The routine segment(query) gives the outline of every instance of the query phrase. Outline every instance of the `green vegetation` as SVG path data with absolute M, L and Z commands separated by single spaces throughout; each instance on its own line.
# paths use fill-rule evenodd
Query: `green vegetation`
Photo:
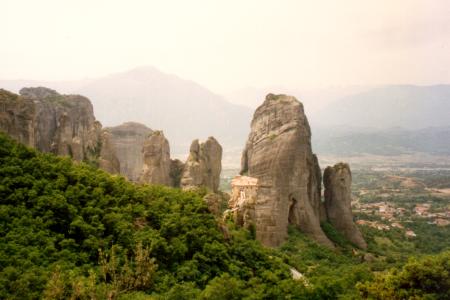
M 194 294 L 206 299 L 216 299 L 222 288 L 229 287 L 223 292 L 232 293 L 225 299 L 275 299 L 282 295 L 306 293 L 302 285 L 292 280 L 288 267 L 280 258 L 251 239 L 247 231 L 231 230 L 225 237 L 219 225 L 198 194 L 157 186 L 135 186 L 121 177 L 108 175 L 85 164 L 75 164 L 69 159 L 40 153 L 15 143 L 0 133 L 0 299 L 35 299 L 44 296 L 53 299 L 74 297 L 84 299 L 95 295 L 98 299 L 123 297 L 140 291 L 139 297 L 149 294 L 177 299 L 190 299 Z
M 385 273 L 377 274 L 374 281 L 363 284 L 357 284 L 364 298 L 384 300 L 385 299 L 399 300 L 406 299 L 450 299 L 450 250 L 441 254 L 434 256 L 429 256 L 419 259 L 410 259 L 406 265 L 399 269 L 393 269 Z
M 336 251 L 320 246 L 294 228 L 289 228 L 289 240 L 279 249 L 264 248 L 255 240 L 253 232 L 235 228 L 233 223 L 225 224 L 211 214 L 202 198 L 207 191 L 188 192 L 160 186 L 137 186 L 118 176 L 112 176 L 85 163 L 74 163 L 69 159 L 41 153 L 18 144 L 0 133 L 0 299 L 280 299 L 356 299 L 365 298 L 382 299 L 380 295 L 404 289 L 403 295 L 414 295 L 418 299 L 444 299 L 446 294 L 437 289 L 429 291 L 428 285 L 404 285 L 418 270 L 420 279 L 434 287 L 448 283 L 448 253 L 408 263 L 404 268 L 384 273 L 391 267 L 401 268 L 408 256 L 439 252 L 448 249 L 448 227 L 438 229 L 420 219 L 409 226 L 424 238 L 413 240 L 406 239 L 400 228 L 386 232 L 367 227 L 361 227 L 368 241 L 371 258 L 366 252 L 354 250 L 351 244 L 328 223 L 321 224 L 324 230 L 338 246 Z M 292 280 L 290 268 L 294 268 L 305 276 L 298 280 Z
M 359 299 L 359 294 L 355 287 L 356 283 L 363 281 L 370 280 L 372 276 L 370 265 L 361 261 L 363 259 L 358 255 L 353 255 L 351 249 L 345 248 L 340 248 L 335 251 L 323 246 L 319 245 L 294 228 L 289 227 L 289 240 L 280 249 L 288 264 L 294 267 L 298 270 L 307 278 L 310 288 L 314 290 L 314 299 Z M 343 237 L 339 237 L 340 241 L 344 242 Z M 345 246 L 348 247 L 350 243 L 346 242 Z

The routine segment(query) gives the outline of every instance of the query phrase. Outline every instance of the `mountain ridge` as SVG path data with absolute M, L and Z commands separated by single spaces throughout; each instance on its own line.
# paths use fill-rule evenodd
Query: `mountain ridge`
M 116 126 L 128 121 L 133 121 L 142 123 L 153 129 L 163 129 L 171 143 L 171 148 L 176 157 L 184 157 L 191 141 L 197 138 L 204 139 L 210 136 L 214 136 L 223 144 L 228 145 L 228 149 L 240 148 L 247 136 L 247 129 L 252 113 L 250 108 L 231 103 L 219 95 L 193 81 L 180 78 L 179 76 L 162 72 L 153 66 L 144 66 L 94 79 L 85 80 L 80 82 L 74 81 L 53 82 L 20 80 L 16 81 L 0 81 L 0 86 L 14 91 L 30 84 L 49 87 L 60 91 L 64 93 L 81 94 L 91 99 L 96 116 L 104 126 Z
M 337 126 L 370 127 L 378 129 L 386 129 L 394 127 L 402 127 L 406 129 L 416 129 L 430 127 L 450 126 L 450 121 L 446 112 L 450 111 L 450 85 L 441 84 L 424 86 L 412 85 L 393 85 L 378 87 L 362 92 L 340 98 L 314 114 L 312 118 L 314 125 L 321 126 Z

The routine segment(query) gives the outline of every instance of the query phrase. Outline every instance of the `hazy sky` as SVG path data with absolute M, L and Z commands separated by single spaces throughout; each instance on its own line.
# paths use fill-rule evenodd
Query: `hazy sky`
M 450 82 L 450 0 L 346 0 L 324 1 L 204 0 L 157 1 L 33 0 L 0 0 L 0 79 L 76 79 L 101 76 L 143 65 L 152 65 L 162 70 L 200 83 L 220 93 L 248 86 L 261 87 L 279 85 L 292 87 L 400 83 L 429 84 Z

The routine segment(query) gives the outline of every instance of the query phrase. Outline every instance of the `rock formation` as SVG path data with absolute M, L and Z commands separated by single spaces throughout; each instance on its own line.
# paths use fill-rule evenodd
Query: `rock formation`
M 367 245 L 361 233 L 354 223 L 351 208 L 351 186 L 352 178 L 349 165 L 345 163 L 339 163 L 331 167 L 327 167 L 324 172 L 325 202 L 326 211 L 329 222 L 351 242 L 360 248 L 365 249 Z
M 18 95 L 2 89 L 0 89 L 0 130 L 8 134 L 19 142 L 29 146 L 34 146 L 35 141 L 34 118 L 35 106 Z
M 142 149 L 143 159 L 143 169 L 139 181 L 145 183 L 158 184 L 170 186 L 173 186 L 173 180 L 170 175 L 172 164 L 170 157 L 170 149 L 169 144 L 162 131 L 153 131 L 145 141 Z
M 110 134 L 111 138 L 111 142 L 115 148 L 117 157 L 120 163 L 120 174 L 132 181 L 137 181 L 142 171 L 143 165 L 143 159 L 142 150 L 145 140 L 153 131 L 143 124 L 132 122 L 127 122 L 118 126 L 105 128 Z
M 116 154 L 116 150 L 115 146 L 112 142 L 112 138 L 110 132 L 103 129 L 101 139 L 101 148 L 99 160 L 99 167 L 103 170 L 112 174 L 120 173 L 120 162 Z
M 201 187 L 205 187 L 213 192 L 217 192 L 219 187 L 221 167 L 222 148 L 218 142 L 211 136 L 205 143 L 201 143 L 197 140 L 194 140 L 190 148 L 190 153 L 186 163 L 182 163 L 179 159 L 172 160 L 170 157 L 170 149 L 169 144 L 162 131 L 153 131 L 144 142 L 142 150 L 143 160 L 143 166 L 139 181 L 143 183 L 159 184 L 187 189 L 191 189 Z
M 319 165 L 311 149 L 311 134 L 309 125 L 303 109 L 303 105 L 292 96 L 268 94 L 263 104 L 255 111 L 251 126 L 251 131 L 243 154 L 241 174 L 247 175 L 258 179 L 258 195 L 255 207 L 255 220 L 256 238 L 268 246 L 278 246 L 284 241 L 287 235 L 287 228 L 289 224 L 296 226 L 321 243 L 333 247 L 332 243 L 325 235 L 320 226 L 320 218 L 321 202 L 320 190 L 321 182 Z
M 169 144 L 161 131 L 154 132 L 149 128 L 142 124 L 130 122 L 114 127 L 103 129 L 101 124 L 94 117 L 92 104 L 87 98 L 77 95 L 62 95 L 53 90 L 42 87 L 36 88 L 23 88 L 18 95 L 0 89 L 0 129 L 22 143 L 36 148 L 41 151 L 72 157 L 74 160 L 91 162 L 111 173 L 119 173 L 134 181 L 188 188 L 204 186 L 217 193 L 220 179 L 222 150 L 220 144 L 211 136 L 205 143 L 200 143 L 196 139 L 192 144 L 189 158 L 185 164 L 178 160 L 171 160 Z
M 214 137 L 209 137 L 206 142 L 200 144 L 198 140 L 193 141 L 190 148 L 190 154 L 184 166 L 184 169 L 181 178 L 181 187 L 185 189 L 202 186 L 206 187 L 212 191 L 217 192 L 219 187 L 221 170 L 222 148 L 221 146 Z
M 311 131 L 301 103 L 291 96 L 268 94 L 263 104 L 255 111 L 251 126 L 251 131 L 242 156 L 241 176 L 236 177 L 231 181 L 232 193 L 229 203 L 230 209 L 226 215 L 232 215 L 237 225 L 249 228 L 254 227 L 257 239 L 267 246 L 279 246 L 287 236 L 288 225 L 293 225 L 320 243 L 333 248 L 334 244 L 330 241 L 321 228 L 321 222 L 329 221 L 332 225 L 358 247 L 363 248 L 368 247 L 352 219 L 350 186 L 351 182 L 351 173 L 347 164 L 341 164 L 327 168 L 324 175 L 325 191 L 325 203 L 321 199 L 322 176 L 317 157 L 311 151 Z
M 77 95 L 62 95 L 53 90 L 42 87 L 36 88 L 23 88 L 18 95 L 2 90 L 0 92 L 0 129 L 20 142 L 44 152 L 51 152 L 55 154 L 69 156 L 78 161 L 103 161 L 104 166 L 108 158 L 101 158 L 101 146 L 103 139 L 102 126 L 94 117 L 92 104 L 87 98 Z M 111 162 L 107 168 L 117 168 L 117 163 Z M 110 150 L 106 152 L 111 160 L 113 155 L 110 148 Z M 119 171 L 110 169 L 115 172 Z

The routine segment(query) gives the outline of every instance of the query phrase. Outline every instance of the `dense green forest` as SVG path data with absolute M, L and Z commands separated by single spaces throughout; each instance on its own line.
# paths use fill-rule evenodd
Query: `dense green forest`
M 39 153 L 14 142 L 0 134 L 0 299 L 34 299 L 43 296 L 50 299 L 67 298 L 81 299 L 88 298 L 126 298 L 127 294 L 140 292 L 171 299 L 189 299 L 201 297 L 207 299 L 275 299 L 287 294 L 306 295 L 312 292 L 292 279 L 288 266 L 281 258 L 251 239 L 249 232 L 229 229 L 219 223 L 208 210 L 202 199 L 201 194 L 157 186 L 135 186 L 119 176 L 112 176 L 83 163 L 75 165 L 70 159 Z M 135 293 L 129 298 L 136 298 Z
M 375 260 L 364 258 L 365 252 L 354 253 L 352 246 L 327 223 L 322 227 L 338 246 L 336 250 L 321 247 L 294 228 L 290 228 L 289 240 L 279 249 L 263 248 L 254 238 L 252 232 L 237 228 L 213 216 L 202 199 L 206 191 L 188 192 L 160 186 L 134 185 L 120 176 L 113 176 L 84 163 L 74 163 L 69 159 L 41 153 L 17 143 L 0 133 L 0 299 L 289 299 L 357 299 L 362 298 L 384 299 L 383 294 L 395 299 L 409 299 L 405 295 L 421 299 L 447 299 L 450 268 L 448 263 L 449 253 L 410 262 L 403 267 L 385 259 Z M 390 255 L 383 252 L 367 231 L 370 250 L 386 257 Z M 304 275 L 301 279 L 293 280 L 290 268 L 294 268 Z M 420 271 L 417 278 L 414 270 Z M 397 269 L 387 270 L 394 265 Z

